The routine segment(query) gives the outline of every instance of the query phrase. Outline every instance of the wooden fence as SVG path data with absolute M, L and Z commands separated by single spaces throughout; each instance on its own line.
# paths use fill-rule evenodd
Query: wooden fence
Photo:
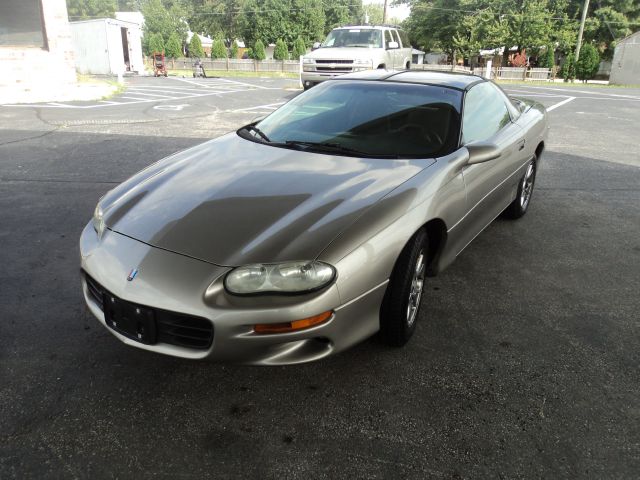
M 539 81 L 548 81 L 555 78 L 555 73 L 552 69 L 542 68 L 507 67 L 498 66 L 491 69 L 491 78 L 503 80 L 524 81 L 532 80 Z M 412 70 L 427 70 L 460 72 L 473 73 L 477 75 L 485 77 L 486 68 L 482 67 L 473 69 L 469 67 L 456 65 L 419 64 L 419 65 L 414 64 L 410 66 Z
M 264 60 L 260 61 L 251 59 L 200 59 L 205 71 L 235 71 L 258 72 L 275 72 L 298 73 L 300 69 L 300 62 L 296 60 Z M 189 58 L 169 58 L 165 60 L 168 69 L 176 69 L 189 70 L 193 69 L 195 59 Z M 152 59 L 148 59 L 148 66 L 153 67 Z

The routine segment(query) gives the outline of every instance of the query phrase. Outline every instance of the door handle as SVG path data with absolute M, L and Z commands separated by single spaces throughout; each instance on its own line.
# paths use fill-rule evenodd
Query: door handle
M 519 140 L 518 147 L 519 152 L 525 148 L 525 141 L 524 139 L 520 141 Z

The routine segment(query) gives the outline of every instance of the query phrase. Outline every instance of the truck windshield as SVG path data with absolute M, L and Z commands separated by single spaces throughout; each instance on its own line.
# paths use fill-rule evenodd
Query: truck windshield
M 431 158 L 445 155 L 454 151 L 458 147 L 461 102 L 462 94 L 457 90 L 444 87 L 386 81 L 358 81 L 337 80 L 323 83 L 300 95 L 261 121 L 238 131 L 239 135 L 250 140 L 282 148 L 293 148 L 337 155 L 390 158 Z
M 370 29 L 359 29 L 337 29 L 330 32 L 322 44 L 322 47 L 333 47 L 331 48 L 347 47 L 382 48 L 382 36 L 380 30 Z

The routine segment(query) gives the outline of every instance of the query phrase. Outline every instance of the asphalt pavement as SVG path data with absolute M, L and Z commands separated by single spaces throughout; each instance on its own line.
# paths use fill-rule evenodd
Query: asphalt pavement
M 428 281 L 416 334 L 404 349 L 385 348 L 375 337 L 342 354 L 308 365 L 266 368 L 192 362 L 144 352 L 121 344 L 86 311 L 80 291 L 78 237 L 102 194 L 137 171 L 164 156 L 222 134 L 271 111 L 299 93 L 294 79 L 218 79 L 134 78 L 124 93 L 105 101 L 0 107 L 0 478 L 597 478 L 637 478 L 640 471 L 640 230 L 640 89 L 567 86 L 505 85 L 509 93 L 538 100 L 550 108 L 551 131 L 529 212 L 520 221 L 496 220 L 459 257 L 447 271 Z

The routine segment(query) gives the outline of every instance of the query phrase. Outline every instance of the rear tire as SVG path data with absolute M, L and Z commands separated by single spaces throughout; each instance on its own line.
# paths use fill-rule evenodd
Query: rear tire
M 517 195 L 514 201 L 505 209 L 504 214 L 505 217 L 511 219 L 517 219 L 522 217 L 527 211 L 530 204 L 534 188 L 537 169 L 537 158 L 535 155 L 527 165 L 525 172 L 518 185 Z
M 411 239 L 403 249 L 393 269 L 380 312 L 380 331 L 382 340 L 389 345 L 399 347 L 405 345 L 414 333 L 416 327 L 424 285 L 428 248 L 427 233 L 423 230 L 419 230 Z

